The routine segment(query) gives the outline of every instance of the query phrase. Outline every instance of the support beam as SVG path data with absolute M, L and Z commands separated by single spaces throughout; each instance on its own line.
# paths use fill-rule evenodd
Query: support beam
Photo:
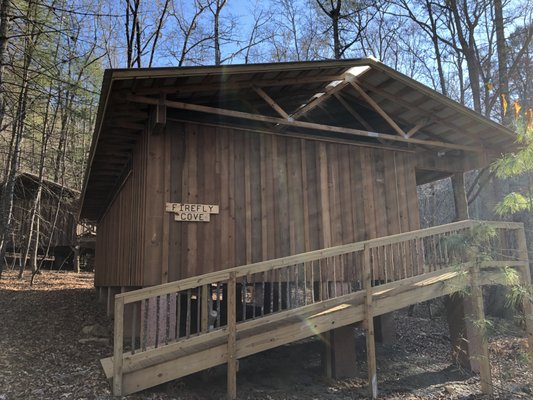
M 327 100 L 333 95 L 341 90 L 348 85 L 348 81 L 344 81 L 324 92 L 320 97 L 316 97 L 292 114 L 291 117 L 296 120 L 303 116 L 313 109 Z
M 422 128 L 426 126 L 427 126 L 429 121 L 426 119 L 422 119 L 412 128 L 407 132 L 407 136 L 410 137 L 411 137 Z
M 327 332 L 323 334 L 324 342 L 324 354 L 323 363 L 325 371 L 325 375 L 329 378 L 333 379 L 352 378 L 356 376 L 356 353 L 355 344 L 354 325 L 348 325 Z
M 254 114 L 238 111 L 218 108 L 175 101 L 166 100 L 167 107 L 198 112 L 243 119 L 304 128 L 328 132 L 333 132 L 342 134 L 388 140 L 406 143 L 417 144 L 449 149 L 463 150 L 478 153 L 483 152 L 483 148 L 476 146 L 467 146 L 431 140 L 423 140 L 403 137 L 389 134 L 370 132 L 362 130 L 308 122 L 287 120 L 280 118 Z M 132 95 L 127 97 L 129 101 L 147 104 L 157 104 L 158 100 L 150 97 L 136 96 Z
M 259 87 L 258 87 L 253 86 L 253 90 L 282 117 L 286 119 L 290 118 L 288 114 L 267 94 L 264 90 Z
M 391 312 L 375 317 L 374 316 L 375 335 L 377 341 L 381 343 L 390 345 L 396 343 L 396 328 L 394 316 L 394 312 Z
M 471 292 L 469 298 L 465 299 L 471 303 L 471 314 L 466 317 L 470 320 L 465 322 L 472 324 L 472 332 L 473 336 L 468 338 L 472 351 L 470 356 L 479 366 L 480 380 L 482 393 L 491 396 L 493 393 L 489 354 L 488 349 L 488 341 L 486 327 L 487 322 L 485 318 L 482 289 L 479 283 L 480 281 L 479 264 L 475 263 L 470 272 L 471 286 Z
M 365 245 L 364 250 L 364 260 L 363 264 L 364 272 L 364 280 L 363 280 L 365 292 L 364 307 L 365 314 L 364 325 L 366 336 L 368 375 L 369 395 L 371 399 L 376 399 L 378 395 L 377 382 L 377 369 L 374 332 L 372 294 L 371 262 L 370 246 Z
M 469 219 L 469 214 L 464 183 L 464 176 L 463 172 L 458 172 L 453 174 L 451 181 L 452 181 L 452 185 L 454 197 L 455 209 L 456 213 L 455 218 L 456 221 L 466 220 Z
M 166 125 L 167 119 L 167 107 L 165 103 L 166 101 L 166 94 L 160 94 L 157 104 L 155 104 L 151 111 L 150 116 L 149 124 L 150 130 L 152 134 L 157 135 L 161 133 L 164 129 Z
M 375 111 L 382 116 L 382 117 L 401 137 L 407 138 L 408 136 L 380 106 L 354 81 L 349 82 L 354 88 L 360 95 L 360 96 L 364 98 L 368 104 L 370 104 Z
M 361 81 L 358 82 L 361 87 L 367 90 L 378 94 L 383 97 L 400 105 L 405 109 L 417 112 L 427 116 L 430 122 L 438 123 L 439 124 L 450 127 L 457 131 L 461 131 L 465 128 L 445 118 L 438 117 L 433 114 L 428 116 L 428 111 L 419 105 L 414 105 L 402 100 L 402 98 L 390 93 L 383 89 L 378 87 L 373 86 L 365 82 Z M 483 144 L 481 140 L 480 134 L 476 133 L 475 134 L 478 144 Z M 476 115 L 476 117 L 481 117 L 481 115 Z M 453 104 L 454 108 L 457 104 Z
M 375 131 L 375 129 L 345 100 L 340 93 L 335 93 L 334 96 L 342 105 L 358 122 L 362 124 L 364 128 L 370 131 Z

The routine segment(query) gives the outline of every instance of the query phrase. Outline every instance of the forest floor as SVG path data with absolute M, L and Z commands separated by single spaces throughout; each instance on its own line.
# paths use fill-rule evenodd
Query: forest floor
M 106 316 L 104 306 L 97 303 L 92 274 L 48 271 L 37 277 L 33 287 L 29 287 L 29 278 L 18 280 L 14 271 L 4 271 L 0 287 L 0 400 L 31 399 L 112 399 L 109 382 L 105 378 L 98 359 L 112 355 L 112 347 L 110 342 L 112 322 Z M 396 314 L 397 340 L 395 345 L 378 345 L 378 385 L 381 399 L 484 399 L 479 393 L 479 379 L 463 371 L 450 362 L 450 345 L 445 324 L 441 316 L 429 319 L 426 306 L 417 306 L 413 317 L 402 311 Z M 358 363 L 359 377 L 337 381 L 324 378 L 320 366 L 321 342 L 315 338 L 285 346 L 241 360 L 238 378 L 239 399 L 356 399 L 366 397 L 366 366 L 363 360 Z M 533 375 L 525 362 L 525 341 L 511 322 L 493 321 L 499 332 L 491 332 L 490 348 L 496 398 L 507 399 L 533 399 Z M 186 400 L 221 399 L 225 397 L 225 366 L 203 372 L 126 397 L 130 399 L 182 399 Z M 83 333 L 84 326 L 103 326 L 94 339 Z M 361 351 L 364 347 L 363 333 L 357 333 L 356 342 Z

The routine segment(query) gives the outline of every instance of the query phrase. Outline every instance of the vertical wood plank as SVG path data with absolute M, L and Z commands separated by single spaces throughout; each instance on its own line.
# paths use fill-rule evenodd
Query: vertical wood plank
M 236 201 L 235 186 L 234 184 L 236 175 L 241 173 L 242 171 L 235 172 L 235 141 L 232 136 L 233 132 L 225 128 L 225 135 L 227 136 L 229 144 L 228 149 L 229 150 L 228 157 L 228 169 L 229 173 L 228 178 L 228 185 L 229 191 L 228 195 L 229 207 L 229 217 L 228 222 L 229 226 L 228 247 L 228 267 L 236 266 L 236 221 Z
M 216 149 L 216 137 L 217 133 L 215 129 L 206 127 L 202 132 L 204 149 L 201 161 L 206 166 L 203 170 L 203 180 L 204 184 L 203 193 L 204 198 L 199 199 L 207 204 L 217 204 L 216 179 L 216 162 L 217 158 Z M 219 269 L 219 260 L 216 256 L 216 242 L 220 241 L 221 237 L 217 236 L 216 230 L 219 222 L 219 215 L 211 215 L 211 222 L 202 225 L 204 241 L 202 244 L 202 248 L 198 253 L 203 253 L 203 270 L 207 273 L 215 271 Z
M 188 150 L 186 154 L 187 160 L 187 182 L 188 180 L 187 191 L 185 195 L 187 203 L 198 203 L 198 126 L 187 126 Z M 186 254 L 186 259 L 185 268 L 187 277 L 194 276 L 196 273 L 197 261 L 197 231 L 198 227 L 196 223 L 190 223 L 186 222 L 181 224 L 183 224 L 186 230 L 187 246 L 185 250 Z
M 375 217 L 375 207 L 373 182 L 373 170 L 372 166 L 373 162 L 372 156 L 370 149 L 360 148 L 361 154 L 362 187 L 364 207 L 365 212 L 364 217 L 365 236 L 362 240 L 376 238 L 377 234 L 377 229 Z
M 268 199 L 267 196 L 267 182 L 268 178 L 267 171 L 267 151 L 266 147 L 267 145 L 265 135 L 261 135 L 260 140 L 260 178 L 261 184 L 260 188 L 261 194 L 261 239 L 262 259 L 264 260 L 268 259 L 269 248 L 267 236 L 268 230 L 268 214 L 269 210 L 267 204 Z
M 230 160 L 229 159 L 229 134 L 224 130 L 219 130 L 218 133 L 221 139 L 220 158 L 220 189 L 221 193 L 220 202 L 220 212 L 219 216 L 221 227 L 221 245 L 220 249 L 221 253 L 220 262 L 222 269 L 231 267 L 230 262 L 230 248 L 233 244 L 233 241 L 231 237 L 230 226 L 231 211 L 229 187 L 228 183 L 230 174 L 229 169 Z
M 247 136 L 251 142 L 251 151 L 249 159 L 250 170 L 251 200 L 250 205 L 252 217 L 251 218 L 251 235 L 252 239 L 251 248 L 252 253 L 251 255 L 253 263 L 262 260 L 262 210 L 263 206 L 262 201 L 262 177 L 261 170 L 262 172 L 261 149 L 261 138 L 258 136 Z
M 252 263 L 252 249 L 253 245 L 252 232 L 252 208 L 255 206 L 252 201 L 252 189 L 251 178 L 252 170 L 250 158 L 252 151 L 250 136 L 246 135 L 244 139 L 244 197 L 245 219 L 245 263 L 247 264 Z
M 234 166 L 230 185 L 232 184 L 234 189 L 231 197 L 234 204 L 233 208 L 234 212 L 234 231 L 235 245 L 234 249 L 235 253 L 233 266 L 246 264 L 247 254 L 247 219 L 246 210 L 249 206 L 246 202 L 245 176 L 247 172 L 247 168 L 245 164 L 245 155 L 248 151 L 245 145 L 244 135 L 240 133 L 232 133 L 231 139 L 233 143 L 233 158 Z
M 170 234 L 170 223 L 172 217 L 171 213 L 163 212 L 162 219 L 163 226 L 162 229 L 162 260 L 161 265 L 162 269 L 161 274 L 161 283 L 167 283 L 169 280 L 169 268 Z M 163 183 L 163 203 L 162 208 L 168 202 L 170 202 L 171 182 L 171 143 L 169 135 L 166 131 L 163 133 L 164 137 L 164 146 L 162 150 L 164 152 L 163 161 L 163 170 L 164 174 Z

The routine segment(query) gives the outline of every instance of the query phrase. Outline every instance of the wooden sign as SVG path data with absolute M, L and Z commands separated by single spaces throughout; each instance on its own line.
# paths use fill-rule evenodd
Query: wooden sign
M 219 214 L 219 205 L 190 204 L 182 203 L 166 203 L 166 211 L 174 213 L 174 217 L 175 221 L 186 222 L 209 222 L 211 214 Z

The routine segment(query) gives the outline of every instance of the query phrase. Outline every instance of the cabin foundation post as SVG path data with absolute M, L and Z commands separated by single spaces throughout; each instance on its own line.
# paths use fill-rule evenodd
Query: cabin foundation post
M 376 340 L 381 343 L 390 345 L 396 343 L 396 326 L 393 311 L 376 317 L 374 317 L 374 321 Z
M 73 271 L 76 273 L 80 273 L 80 250 L 79 245 L 77 245 L 74 247 L 73 256 Z
M 121 292 L 121 288 L 119 287 L 114 287 L 108 286 L 107 289 L 107 316 L 109 317 L 113 317 L 114 313 L 114 309 L 115 295 Z
M 101 286 L 98 286 L 97 289 L 97 299 L 98 303 L 103 304 L 105 304 L 107 299 L 106 294 L 107 291 L 105 287 Z
M 338 379 L 356 377 L 356 359 L 355 338 L 354 325 L 347 325 L 324 333 L 323 336 L 325 347 L 323 362 L 325 375 L 329 378 Z

